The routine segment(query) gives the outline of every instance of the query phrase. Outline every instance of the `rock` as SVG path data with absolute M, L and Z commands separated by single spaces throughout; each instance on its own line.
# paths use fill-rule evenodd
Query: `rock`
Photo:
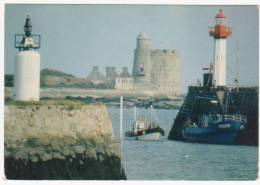
M 101 153 L 97 153 L 97 160 L 99 161 L 103 161 L 104 159 L 103 154 Z
M 61 151 L 61 146 L 65 145 L 64 144 L 64 143 L 61 139 L 57 138 L 54 138 L 52 139 L 50 144 L 53 150 L 57 151 Z
M 88 158 L 98 159 L 97 158 L 96 152 L 94 148 L 88 148 L 85 152 L 85 156 Z
M 63 151 L 62 149 L 64 155 L 67 156 L 71 155 L 70 154 L 70 149 L 67 147 L 63 147 Z
M 64 136 L 63 139 L 64 143 L 68 145 L 72 145 L 76 143 L 76 139 L 74 137 L 68 136 Z
M 42 157 L 41 157 L 43 161 L 46 161 L 52 159 L 52 155 L 47 153 L 44 153 Z
M 63 153 L 57 152 L 53 152 L 52 155 L 53 153 L 53 158 L 60 159 L 64 159 L 65 157 L 61 154 Z
M 29 148 L 28 146 L 27 151 L 29 155 L 33 155 L 36 154 L 36 150 L 34 148 L 30 147 Z
M 119 157 L 112 158 L 118 154 L 118 149 L 113 145 L 114 141 L 112 126 L 106 107 L 103 105 L 83 105 L 79 108 L 78 106 L 58 105 L 45 105 L 42 103 L 35 105 L 29 103 L 25 103 L 18 106 L 14 105 L 5 106 L 6 111 L 5 118 L 5 168 L 7 179 L 33 179 L 37 178 L 50 179 L 56 178 L 67 179 L 78 179 L 76 178 L 88 179 L 94 177 L 104 179 L 126 178 L 115 172 L 108 170 L 114 168 L 121 169 L 118 165 Z M 75 168 L 84 170 L 76 172 Z M 76 167 L 75 162 L 82 167 Z M 102 178 L 103 174 L 110 174 Z M 24 162 L 28 162 L 28 165 L 23 165 Z M 81 177 L 77 176 L 81 173 Z
M 85 163 L 81 160 L 79 160 L 79 163 L 82 165 Z
M 83 146 L 74 146 L 74 151 L 79 154 L 80 154 L 84 153 L 85 149 L 85 147 Z
M 9 157 L 13 155 L 11 155 L 12 153 L 5 149 L 4 152 L 4 156 Z
M 38 157 L 34 155 L 30 157 L 30 158 L 32 162 L 38 162 Z
M 49 145 L 50 144 L 50 140 L 49 137 L 41 137 L 43 138 L 39 141 L 40 143 L 40 145 Z
M 45 161 L 40 160 L 33 162 L 27 162 L 23 160 L 17 160 L 13 158 L 5 158 L 5 172 L 7 179 L 25 180 L 34 179 L 42 180 L 46 179 L 51 180 L 60 180 L 64 179 L 69 180 L 115 180 L 126 179 L 125 173 L 120 171 L 120 161 L 118 157 L 114 155 L 109 157 L 105 155 L 101 161 L 90 158 L 86 158 L 82 155 L 77 155 L 77 159 L 74 159 L 67 157 L 63 159 L 52 159 Z
M 22 150 L 19 151 L 14 154 L 14 158 L 17 160 L 22 159 L 28 159 L 28 156 L 26 152 Z

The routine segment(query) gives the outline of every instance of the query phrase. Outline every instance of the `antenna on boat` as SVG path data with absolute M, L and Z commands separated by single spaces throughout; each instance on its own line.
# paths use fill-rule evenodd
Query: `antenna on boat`
M 134 106 L 134 121 L 138 120 L 137 119 L 137 108 L 138 107 Z
M 121 155 L 120 165 L 121 175 L 123 172 L 123 166 L 122 168 L 123 164 L 123 96 L 120 96 L 120 157 Z
M 240 76 L 239 72 L 240 68 L 239 69 L 240 65 L 239 67 L 240 61 L 240 46 L 239 41 L 237 41 L 236 56 L 236 65 L 237 63 L 236 68 L 236 76 L 235 81 L 237 90 L 238 92 L 239 86 L 239 80 L 240 82 L 239 76 Z
M 159 123 L 159 119 L 154 109 L 153 110 L 156 121 L 157 125 Z
M 153 106 L 151 104 L 150 106 L 150 122 L 152 122 L 152 110 Z

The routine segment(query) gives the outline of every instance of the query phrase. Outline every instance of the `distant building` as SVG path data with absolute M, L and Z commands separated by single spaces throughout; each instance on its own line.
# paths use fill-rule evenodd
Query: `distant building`
M 178 51 L 169 49 L 150 49 L 150 42 L 149 38 L 147 34 L 142 31 L 137 37 L 137 46 L 135 50 L 134 62 L 133 69 L 132 73 L 134 81 L 134 88 L 136 91 L 140 91 L 144 90 L 149 91 L 156 92 L 159 94 L 165 95 L 176 96 L 180 95 L 180 61 Z
M 108 85 L 116 89 L 123 90 L 129 90 L 137 92 L 145 92 L 150 94 L 168 96 L 180 96 L 180 61 L 179 54 L 177 50 L 169 49 L 150 49 L 150 41 L 148 35 L 142 31 L 137 37 L 137 46 L 135 50 L 134 61 L 132 75 L 128 72 L 128 68 L 124 67 L 120 75 L 116 72 L 116 68 L 113 66 L 106 66 L 106 77 L 99 73 L 97 66 L 94 66 L 92 71 L 88 77 L 88 79 L 95 82 L 103 82 Z
M 100 73 L 99 70 L 98 66 L 93 66 L 93 68 L 91 72 L 87 77 L 87 79 L 91 81 L 95 84 L 104 83 L 106 78 L 105 77 L 105 76 Z
M 127 67 L 123 67 L 122 74 L 121 72 L 120 77 L 115 78 L 115 87 L 116 89 L 125 90 L 134 90 L 134 87 L 133 78 L 128 71 L 128 68 Z
M 106 78 L 109 80 L 114 79 L 120 76 L 118 74 L 116 71 L 116 68 L 113 66 L 107 66 L 106 69 Z
M 127 67 L 123 67 L 122 72 L 120 75 L 120 77 L 125 78 L 132 77 L 130 73 L 128 72 L 128 68 Z
M 115 78 L 119 77 L 118 73 L 116 72 L 116 68 L 113 66 L 106 66 L 106 83 L 110 85 L 111 86 L 115 86 Z

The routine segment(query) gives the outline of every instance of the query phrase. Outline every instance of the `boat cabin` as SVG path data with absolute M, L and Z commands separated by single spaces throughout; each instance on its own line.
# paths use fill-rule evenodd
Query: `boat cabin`
M 139 131 L 141 131 L 145 129 L 146 128 L 145 125 L 145 121 L 143 120 L 136 120 L 133 125 L 133 132 L 136 133 Z

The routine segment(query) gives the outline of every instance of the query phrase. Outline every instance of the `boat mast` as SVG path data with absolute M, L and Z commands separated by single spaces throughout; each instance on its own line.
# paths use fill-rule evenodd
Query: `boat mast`
M 159 124 L 159 120 L 157 115 L 154 109 L 153 110 L 156 121 L 157 124 Z
M 134 121 L 138 120 L 137 119 L 137 109 L 135 105 L 134 107 Z
M 238 91 L 239 87 L 239 83 L 240 81 L 239 76 L 240 76 L 239 72 L 240 68 L 239 69 L 240 65 L 239 67 L 240 61 L 240 48 L 239 41 L 237 41 L 237 45 L 236 56 L 237 57 L 236 64 L 237 64 L 236 67 L 236 79 L 235 79 L 237 91 Z
M 226 94 L 226 98 L 224 110 L 224 114 L 228 114 L 229 104 L 230 99 L 229 101 L 230 98 L 229 95 L 230 97 L 231 88 L 229 89 L 227 89 Z
M 150 123 L 152 123 L 152 108 L 153 108 L 151 104 L 150 109 Z
M 121 155 L 120 165 L 121 175 L 123 172 L 123 166 L 122 168 L 123 162 L 123 96 L 120 96 L 120 157 Z

